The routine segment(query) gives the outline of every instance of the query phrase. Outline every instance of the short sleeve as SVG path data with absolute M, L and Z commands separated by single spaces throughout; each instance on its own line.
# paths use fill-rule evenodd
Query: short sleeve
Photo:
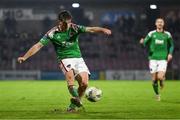
M 86 32 L 86 27 L 81 25 L 78 25 L 78 31 L 79 33 L 83 33 Z
M 50 43 L 50 38 L 47 37 L 47 35 L 44 35 L 40 40 L 39 42 L 43 44 L 44 46 L 48 45 L 49 41 Z
M 55 27 L 54 27 L 46 33 L 40 40 L 39 42 L 43 44 L 45 46 L 49 44 L 47 43 L 49 43 L 52 38 L 53 40 L 53 37 L 54 33 L 57 28 Z
M 170 32 L 167 32 L 168 38 L 172 39 L 172 36 Z

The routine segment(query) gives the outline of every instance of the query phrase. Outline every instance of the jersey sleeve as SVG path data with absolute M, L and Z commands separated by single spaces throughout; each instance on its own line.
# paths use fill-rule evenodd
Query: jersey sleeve
M 173 38 L 172 37 L 170 33 L 169 32 L 168 39 L 169 50 L 169 54 L 173 54 L 174 48 Z
M 86 27 L 81 25 L 77 25 L 78 27 L 78 33 L 82 33 L 86 32 Z
M 39 42 L 43 44 L 44 46 L 48 45 L 48 43 L 52 40 L 50 39 L 54 39 L 53 38 L 54 33 L 57 28 L 55 27 L 54 27 L 48 31 L 40 40 Z
M 151 39 L 151 35 L 149 34 L 145 37 L 143 45 L 146 46 L 150 40 Z
M 40 40 L 39 42 L 45 46 L 48 45 L 49 41 L 50 43 L 50 37 L 49 39 L 47 35 L 44 35 Z

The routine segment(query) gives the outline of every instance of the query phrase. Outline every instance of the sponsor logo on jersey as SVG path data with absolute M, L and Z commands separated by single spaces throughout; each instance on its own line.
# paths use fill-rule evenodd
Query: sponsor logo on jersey
M 155 42 L 155 44 L 161 45 L 164 44 L 164 40 L 162 40 L 156 39 Z
M 75 43 L 71 42 L 68 42 L 64 41 L 60 43 L 62 44 L 61 45 L 65 47 L 69 47 L 73 45 Z
M 58 39 L 60 39 L 62 37 L 58 35 L 57 38 Z

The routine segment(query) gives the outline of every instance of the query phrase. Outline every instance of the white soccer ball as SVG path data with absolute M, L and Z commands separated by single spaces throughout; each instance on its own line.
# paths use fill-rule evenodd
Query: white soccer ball
M 88 100 L 92 102 L 96 102 L 100 100 L 102 96 L 102 90 L 96 87 L 89 87 L 85 92 L 85 96 L 87 99 Z

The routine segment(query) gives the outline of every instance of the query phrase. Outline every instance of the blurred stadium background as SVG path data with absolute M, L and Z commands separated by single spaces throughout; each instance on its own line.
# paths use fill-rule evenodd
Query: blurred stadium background
M 17 57 L 24 54 L 34 43 L 38 42 L 43 35 L 52 27 L 56 24 L 56 17 L 60 10 L 66 9 L 71 11 L 74 17 L 74 21 L 75 23 L 87 26 L 102 26 L 112 29 L 113 35 L 109 37 L 99 34 L 84 34 L 80 36 L 80 41 L 79 41 L 83 56 L 88 66 L 92 73 L 91 79 L 106 79 L 141 80 L 151 79 L 150 78 L 148 67 L 147 51 L 139 45 L 139 39 L 145 36 L 149 31 L 154 29 L 154 21 L 156 17 L 161 16 L 165 18 L 167 30 L 171 32 L 173 36 L 175 45 L 174 60 L 168 65 L 167 79 L 171 79 L 176 80 L 180 79 L 180 52 L 179 48 L 180 44 L 179 40 L 180 38 L 180 0 L 74 0 L 24 0 L 1 0 L 0 3 L 0 79 L 4 80 L 17 79 L 41 79 L 45 80 L 52 79 L 64 79 L 63 73 L 59 70 L 53 46 L 51 45 L 45 47 L 37 54 L 21 65 L 17 63 Z

